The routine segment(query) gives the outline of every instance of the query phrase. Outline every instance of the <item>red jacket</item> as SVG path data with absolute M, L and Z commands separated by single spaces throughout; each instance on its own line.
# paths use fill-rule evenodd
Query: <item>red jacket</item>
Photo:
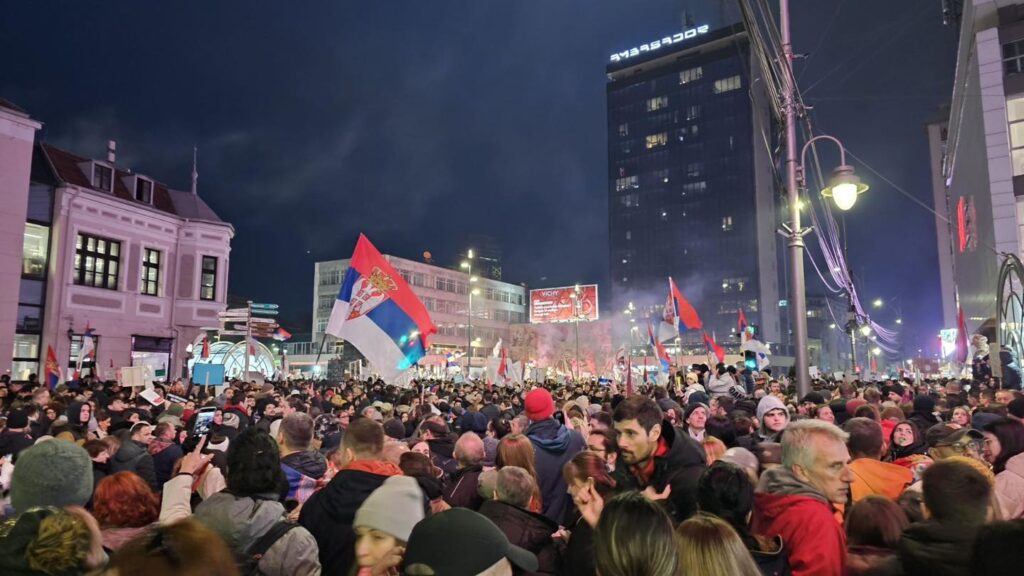
M 798 481 L 783 467 L 765 472 L 755 495 L 754 514 L 751 528 L 753 533 L 772 537 L 777 535 L 781 537 L 788 551 L 789 563 L 793 576 L 843 576 L 846 571 L 846 545 L 845 532 L 835 517 L 832 505 L 811 487 Z

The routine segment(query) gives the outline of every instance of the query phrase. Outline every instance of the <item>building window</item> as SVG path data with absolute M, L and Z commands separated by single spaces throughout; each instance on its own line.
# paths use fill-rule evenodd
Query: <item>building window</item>
M 704 192 L 707 187 L 706 181 L 699 181 L 695 182 L 689 183 L 682 185 L 682 195 L 685 196 L 689 193 L 697 193 Z
M 731 231 L 733 228 L 733 221 L 731 216 L 726 216 L 722 218 L 722 231 Z
M 22 273 L 23 277 L 41 278 L 46 276 L 49 233 L 49 227 L 26 222 L 24 236 Z
M 1007 115 L 1009 126 L 1009 138 L 1010 142 L 1012 167 L 1014 176 L 1019 176 L 1024 175 L 1024 97 L 1012 99 L 1007 101 Z
M 667 136 L 667 132 L 662 132 L 646 136 L 646 140 L 645 144 L 647 149 L 650 149 L 666 145 L 668 140 Z
M 1015 74 L 1024 71 L 1024 39 L 1018 41 L 1012 42 L 1003 45 L 1003 58 L 1005 74 Z
M 740 75 L 736 75 L 731 77 L 714 81 L 713 93 L 718 94 L 740 89 L 742 86 L 742 81 Z
M 698 103 L 687 107 L 686 112 L 686 120 L 694 120 L 700 117 L 701 107 Z
M 733 292 L 742 292 L 748 282 L 748 278 L 727 278 L 722 280 L 722 291 L 726 293 Z
M 627 123 L 623 123 L 618 126 L 618 132 L 619 136 L 628 136 L 629 134 L 629 124 Z
M 76 249 L 74 267 L 75 273 L 74 284 L 117 290 L 119 270 L 120 242 L 86 234 L 78 234 L 76 241 Z
M 686 84 L 701 79 L 703 76 L 702 67 L 698 66 L 681 72 L 679 74 L 679 84 Z
M 136 177 L 135 199 L 148 204 L 152 204 L 153 189 L 153 185 L 152 181 L 140 177 Z
M 654 176 L 656 181 L 662 183 L 669 183 L 670 179 L 670 170 L 666 168 L 654 172 Z
M 694 178 L 700 176 L 703 169 L 703 165 L 702 162 L 692 162 L 687 165 L 687 177 Z
M 621 191 L 627 189 L 634 189 L 639 187 L 639 181 L 638 176 L 634 175 L 632 176 L 624 177 L 616 179 L 616 192 Z
M 200 299 L 212 301 L 216 299 L 216 282 L 218 258 L 211 256 L 202 256 L 201 284 L 200 291 Z
M 668 96 L 658 96 L 648 99 L 646 104 L 648 112 L 657 111 L 668 107 Z
M 147 248 L 144 251 L 144 257 L 142 265 L 141 292 L 143 295 L 158 296 L 159 284 L 161 251 Z
M 94 163 L 93 166 L 93 175 L 92 184 L 94 188 L 106 191 L 112 191 L 112 181 L 113 171 L 109 167 Z
M 627 194 L 621 197 L 621 202 L 623 206 L 628 207 L 639 207 L 639 194 L 635 193 L 630 193 L 632 194 Z

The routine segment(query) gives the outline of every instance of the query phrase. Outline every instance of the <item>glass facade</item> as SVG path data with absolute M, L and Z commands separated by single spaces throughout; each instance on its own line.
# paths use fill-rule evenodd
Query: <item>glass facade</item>
M 50 247 L 50 231 L 52 218 L 53 188 L 46 185 L 30 182 L 27 217 L 23 239 L 23 254 L 11 371 L 13 379 L 27 379 L 30 373 L 40 374 L 40 359 L 44 355 L 40 349 L 45 309 Z
M 608 112 L 610 269 L 613 306 L 625 307 L 627 300 L 643 306 L 664 303 L 668 288 L 667 277 L 672 276 L 701 316 L 709 335 L 714 330 L 720 343 L 726 343 L 735 329 L 738 309 L 758 310 L 758 263 L 755 216 L 754 125 L 749 90 L 749 50 L 742 36 L 716 50 L 688 51 L 693 45 L 634 67 L 610 67 L 607 89 Z M 683 333 L 687 343 L 700 334 Z

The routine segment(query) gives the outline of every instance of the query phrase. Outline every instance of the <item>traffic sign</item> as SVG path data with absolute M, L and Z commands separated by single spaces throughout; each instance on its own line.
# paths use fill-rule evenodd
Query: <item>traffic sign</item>
M 254 308 L 253 313 L 253 314 L 272 315 L 278 315 L 279 312 L 277 310 L 255 309 Z
M 219 314 L 248 314 L 248 308 L 231 308 L 224 311 Z
M 275 310 L 279 308 L 279 305 L 275 304 L 263 303 L 254 303 L 249 306 L 255 310 L 259 309 L 264 310 Z
M 250 323 L 263 325 L 264 324 L 275 324 L 277 323 L 276 319 L 270 318 L 254 317 L 250 319 Z
M 228 330 L 222 330 L 218 333 L 222 336 L 244 336 L 248 333 L 246 331 Z
M 245 319 L 249 318 L 249 314 L 229 313 L 218 313 L 218 318 L 224 319 L 228 318 L 229 319 Z

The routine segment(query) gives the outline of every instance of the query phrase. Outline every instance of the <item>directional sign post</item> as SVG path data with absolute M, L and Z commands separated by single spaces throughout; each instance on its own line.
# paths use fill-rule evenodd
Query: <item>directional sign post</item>
M 280 307 L 276 304 L 262 303 L 251 303 L 250 306 L 253 310 L 276 310 Z
M 268 315 L 278 315 L 279 312 L 277 310 L 255 309 L 254 308 L 253 313 L 253 314 Z

